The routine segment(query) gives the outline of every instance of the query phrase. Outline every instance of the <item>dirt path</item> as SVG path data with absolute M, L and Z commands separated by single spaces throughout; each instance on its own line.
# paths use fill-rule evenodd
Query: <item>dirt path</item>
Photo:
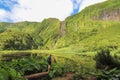
M 72 78 L 73 74 L 71 73 L 66 73 L 68 74 L 64 77 L 58 77 L 51 80 L 70 80 Z

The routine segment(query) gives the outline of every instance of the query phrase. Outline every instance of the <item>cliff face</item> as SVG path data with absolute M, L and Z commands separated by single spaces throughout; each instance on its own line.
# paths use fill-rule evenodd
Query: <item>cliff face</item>
M 108 20 L 115 21 L 120 21 L 120 9 L 116 9 L 118 10 L 108 11 L 106 10 L 102 11 L 100 17 L 99 15 L 99 19 L 106 21 Z

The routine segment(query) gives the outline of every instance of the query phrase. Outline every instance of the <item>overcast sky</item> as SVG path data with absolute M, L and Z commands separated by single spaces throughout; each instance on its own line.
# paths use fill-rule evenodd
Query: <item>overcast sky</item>
M 71 15 L 75 14 L 79 12 L 87 6 L 97 3 L 102 2 L 107 0 L 0 0 L 0 22 L 11 22 L 28 21 L 34 21 L 41 22 L 43 19 L 52 17 L 53 18 L 57 18 L 61 20 L 61 21 L 65 19 L 67 17 Z

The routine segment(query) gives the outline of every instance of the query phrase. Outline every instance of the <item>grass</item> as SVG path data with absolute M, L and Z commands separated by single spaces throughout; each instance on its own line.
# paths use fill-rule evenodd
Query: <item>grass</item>
M 52 50 L 8 50 L 0 51 L 0 57 L 2 54 L 6 54 L 10 53 L 9 54 L 13 53 L 17 53 L 21 52 L 19 53 L 25 52 L 29 52 L 33 54 L 36 53 L 40 55 L 43 55 L 47 58 L 49 54 L 51 54 L 55 56 L 57 58 L 61 57 L 71 59 L 75 61 L 80 65 L 88 67 L 86 66 L 88 66 L 92 68 L 96 67 L 95 66 L 95 61 L 93 59 L 97 52 L 93 51 L 95 52 L 89 52 L 91 51 L 86 52 L 82 52 L 80 51 L 79 53 L 79 50 L 75 50 L 71 47 L 67 47 L 67 48 L 56 49 Z M 111 51 L 112 55 L 117 54 L 117 56 L 120 51 L 119 49 L 117 50 L 113 50 Z
M 91 51 L 85 52 L 76 52 L 75 50 L 71 50 L 71 47 L 67 47 L 69 48 L 58 49 L 52 50 L 24 50 L 18 51 L 20 50 L 12 51 L 13 50 L 9 51 L 10 50 L 0 51 L 1 56 L 3 54 L 14 53 L 18 53 L 22 52 L 20 53 L 25 52 L 23 53 L 28 52 L 33 54 L 36 53 L 39 55 L 44 56 L 47 60 L 47 58 L 49 55 L 50 54 L 54 55 L 56 59 L 58 64 L 61 65 L 67 64 L 71 65 L 69 66 L 72 67 L 76 65 L 78 65 L 71 70 L 74 70 L 74 68 L 81 69 L 83 68 L 91 70 L 95 70 L 95 61 L 93 59 L 97 52 L 89 52 Z M 119 54 L 120 56 L 119 52 L 120 54 L 120 49 L 116 50 L 111 51 L 112 55 L 117 54 Z M 72 64 L 68 64 L 72 61 L 74 63 Z M 67 51 L 71 53 L 66 53 Z M 73 52 L 70 52 L 71 51 Z
M 62 48 L 64 49 L 50 50 L 27 50 L 23 51 L 25 50 L 19 51 L 15 50 L 17 51 L 10 51 L 8 50 L 4 51 L 0 51 L 0 55 L 4 54 L 8 54 L 9 52 L 9 54 L 13 53 L 17 53 L 22 52 L 20 53 L 25 52 L 36 53 L 40 55 L 42 55 L 47 58 L 49 54 L 50 54 L 54 55 L 56 59 L 63 58 L 67 58 L 76 62 L 77 62 L 77 64 L 81 66 L 88 67 L 89 66 L 90 68 L 94 68 L 95 63 L 93 59 L 93 58 L 95 54 L 95 52 L 89 52 L 81 53 L 77 53 L 71 50 L 73 52 L 68 51 L 71 49 L 69 48 Z M 92 65 L 89 65 L 90 63 Z

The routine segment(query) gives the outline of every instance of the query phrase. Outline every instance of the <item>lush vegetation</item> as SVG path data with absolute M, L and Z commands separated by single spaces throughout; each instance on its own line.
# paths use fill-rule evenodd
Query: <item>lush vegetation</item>
M 79 53 L 70 55 L 65 57 L 65 53 L 64 55 L 53 53 L 54 57 L 55 56 L 57 63 L 53 63 L 51 67 L 51 69 L 48 75 L 38 78 L 35 80 L 40 80 L 53 79 L 57 77 L 62 77 L 66 76 L 67 73 L 72 73 L 73 77 L 70 79 L 74 80 L 78 80 L 80 79 L 87 80 L 91 80 L 88 78 L 96 78 L 99 80 L 103 79 L 107 80 L 111 79 L 112 80 L 116 79 L 120 79 L 119 71 L 120 71 L 119 67 L 120 65 L 120 59 L 119 55 L 120 51 L 118 49 L 116 52 L 112 52 L 108 49 L 102 49 L 95 54 L 89 55 L 89 53 Z M 2 61 L 0 63 L 0 73 L 1 71 L 0 78 L 2 80 L 24 80 L 26 79 L 22 77 L 25 75 L 28 75 L 37 73 L 42 72 L 46 72 L 48 68 L 47 57 L 50 55 L 47 53 L 39 53 L 41 52 L 34 53 L 35 51 L 33 52 L 12 52 L 9 54 L 3 54 L 1 58 Z
M 94 57 L 93 59 L 94 59 L 96 63 L 95 62 L 96 66 L 94 66 L 95 69 L 90 68 L 86 67 L 80 68 L 76 71 L 72 79 L 73 80 L 80 80 L 78 79 L 87 80 L 97 80 L 95 79 L 100 80 L 115 80 L 119 79 L 118 80 L 120 79 L 120 74 L 119 76 L 120 72 L 120 68 L 119 70 L 120 62 L 120 57 L 116 54 L 120 54 L 119 53 L 118 51 L 117 53 L 113 55 L 111 54 L 109 49 L 107 47 L 106 49 L 102 49 L 99 51 L 97 53 Z
M 48 68 L 47 58 L 49 55 L 44 53 L 43 55 L 43 53 L 39 54 L 27 52 L 14 52 L 16 53 L 6 54 L 2 55 L 2 61 L 0 63 L 0 80 L 27 80 L 22 76 L 38 73 L 43 72 L 47 72 Z M 66 74 L 66 73 L 70 72 L 74 72 L 75 68 L 76 67 L 78 66 L 76 62 L 74 60 L 67 58 L 58 56 L 58 57 L 56 56 L 57 63 L 52 63 L 50 72 L 49 73 L 49 74 L 41 78 L 35 79 L 38 80 L 44 80 L 53 78 L 59 76 L 59 77 L 61 76 L 65 76 Z
M 57 19 L 53 18 L 45 19 L 41 22 L 27 22 L 9 23 L 1 22 L 0 25 L 0 80 L 25 80 L 22 76 L 41 72 L 46 72 L 48 64 L 47 65 L 46 58 L 47 58 L 49 54 L 48 53 L 55 55 L 57 62 L 52 64 L 51 70 L 48 75 L 45 76 L 40 79 L 38 77 L 38 80 L 45 80 L 52 79 L 56 77 L 62 77 L 66 75 L 68 73 L 72 73 L 73 77 L 72 80 L 81 80 L 79 79 L 86 80 L 96 79 L 99 80 L 115 80 L 120 79 L 120 59 L 119 55 L 120 51 L 120 18 L 120 0 L 107 0 L 107 1 L 87 7 L 84 10 L 77 14 L 69 17 L 64 20 L 66 21 L 62 21 L 62 22 Z M 12 53 L 13 54 L 8 54 L 8 53 Z

